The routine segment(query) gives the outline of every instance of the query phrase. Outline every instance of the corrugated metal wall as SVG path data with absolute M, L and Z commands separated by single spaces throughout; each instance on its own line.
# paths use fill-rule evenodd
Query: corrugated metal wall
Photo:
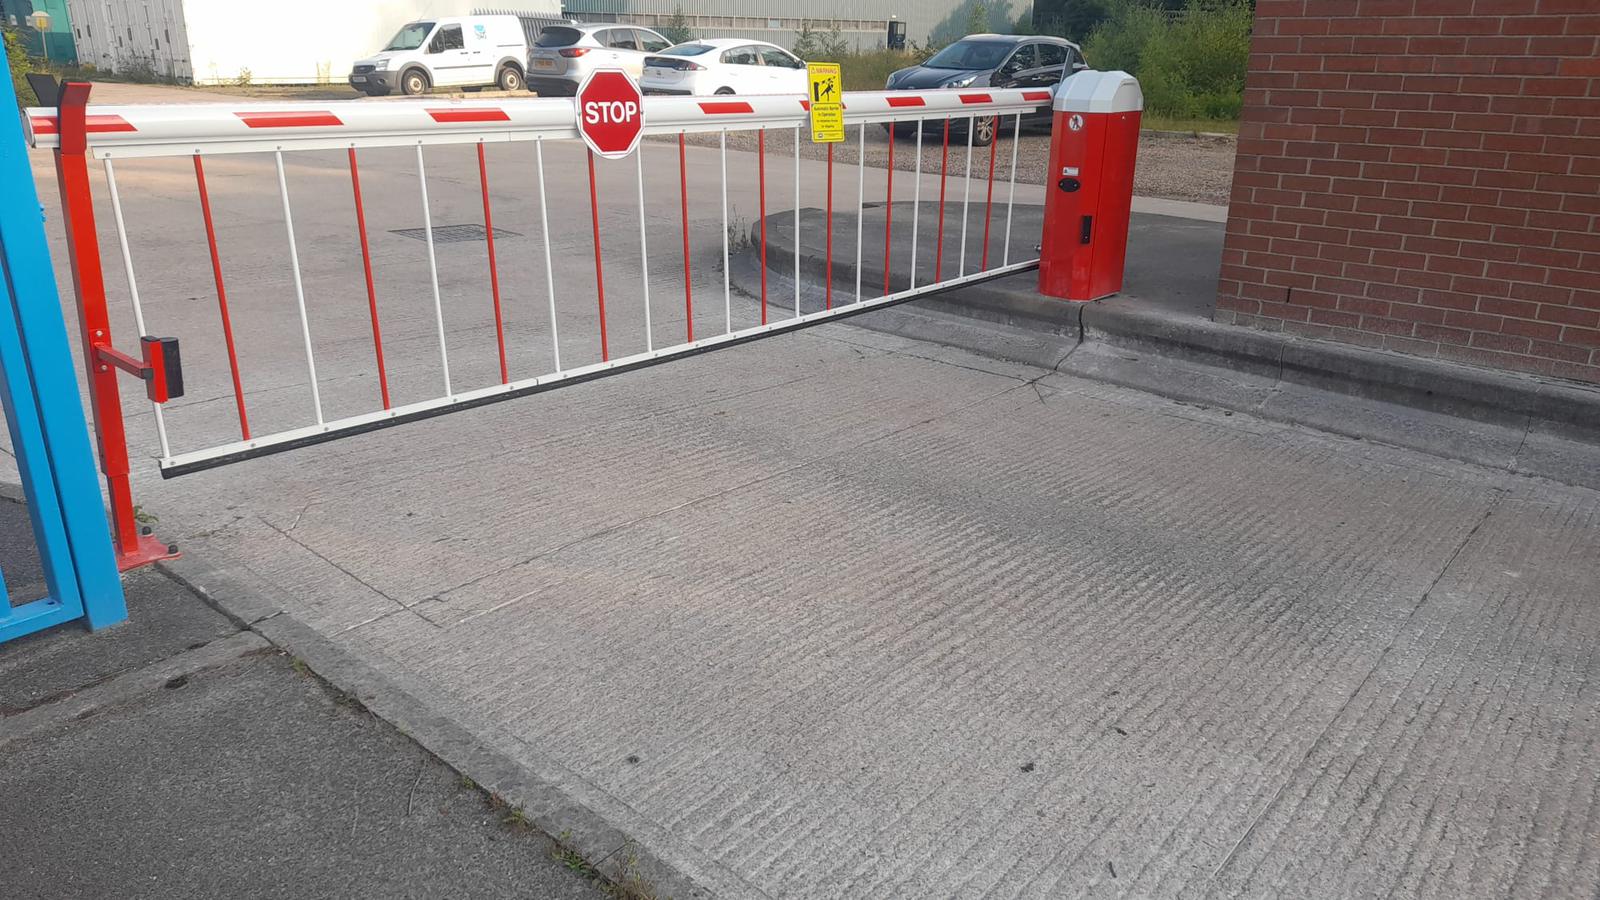
M 908 38 L 920 45 L 948 42 L 965 34 L 975 0 L 768 0 L 564 0 L 566 15 L 582 20 L 620 20 L 655 27 L 665 24 L 680 10 L 696 37 L 749 37 L 789 47 L 793 44 L 802 19 L 825 29 L 836 21 L 843 36 L 860 50 L 882 46 L 891 17 L 906 21 Z M 990 13 L 989 31 L 1008 31 L 1018 15 L 1031 7 L 1031 0 L 994 0 L 985 4 Z
M 191 78 L 190 54 L 180 0 L 67 0 L 80 64 L 136 76 L 183 80 Z

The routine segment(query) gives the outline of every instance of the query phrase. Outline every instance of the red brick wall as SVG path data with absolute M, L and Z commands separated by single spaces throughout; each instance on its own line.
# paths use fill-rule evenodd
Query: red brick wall
M 1600 37 L 1600 0 L 1259 0 L 1218 301 L 1217 320 L 1418 354 L 1600 382 Z

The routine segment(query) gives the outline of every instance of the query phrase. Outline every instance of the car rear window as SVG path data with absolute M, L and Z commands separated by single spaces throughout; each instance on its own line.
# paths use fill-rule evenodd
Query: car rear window
M 661 55 L 686 57 L 703 55 L 716 49 L 709 45 L 693 43 L 688 43 L 674 46 L 662 51 Z
M 545 28 L 541 31 L 535 43 L 537 47 L 563 47 L 575 44 L 583 38 L 583 31 L 568 27 L 553 26 Z

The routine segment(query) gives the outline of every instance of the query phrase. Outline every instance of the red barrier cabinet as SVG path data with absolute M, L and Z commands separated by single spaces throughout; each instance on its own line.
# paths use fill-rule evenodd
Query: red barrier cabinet
M 1058 89 L 1053 104 L 1053 135 L 1040 261 L 1040 293 L 1074 301 L 1089 301 L 1117 293 L 1122 286 L 1143 95 L 1136 79 L 1124 72 L 1082 71 L 1067 78 Z

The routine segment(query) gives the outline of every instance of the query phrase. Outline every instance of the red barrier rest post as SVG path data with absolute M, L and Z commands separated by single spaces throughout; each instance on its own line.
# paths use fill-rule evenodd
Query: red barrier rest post
M 64 82 L 58 100 L 57 125 L 60 139 L 54 155 L 69 259 L 72 274 L 89 392 L 101 469 L 107 483 L 112 531 L 119 570 L 123 571 L 160 560 L 177 557 L 177 551 L 144 532 L 137 520 L 131 493 L 126 435 L 116 371 L 123 355 L 111 348 L 111 334 L 87 161 L 86 108 L 91 85 L 83 82 Z M 143 369 L 143 362 L 130 359 L 135 367 Z

